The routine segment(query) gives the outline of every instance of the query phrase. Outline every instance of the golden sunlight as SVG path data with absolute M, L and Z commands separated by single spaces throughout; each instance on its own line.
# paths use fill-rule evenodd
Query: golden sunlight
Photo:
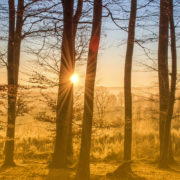
M 73 74 L 70 79 L 73 84 L 76 84 L 79 80 L 79 78 L 77 74 Z

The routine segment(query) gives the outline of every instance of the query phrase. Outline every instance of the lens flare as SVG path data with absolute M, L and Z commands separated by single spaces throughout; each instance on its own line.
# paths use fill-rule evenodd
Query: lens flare
M 70 79 L 73 84 L 76 84 L 78 82 L 79 78 L 77 74 L 73 74 Z

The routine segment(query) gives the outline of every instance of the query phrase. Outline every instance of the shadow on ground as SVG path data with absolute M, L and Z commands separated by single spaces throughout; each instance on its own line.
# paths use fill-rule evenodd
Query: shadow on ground
M 132 171 L 127 171 L 123 170 L 122 165 L 120 169 L 120 163 L 114 162 L 92 162 L 91 167 L 91 180 L 145 180 L 143 179 L 150 180 L 180 180 L 180 163 L 173 165 L 168 169 L 159 169 L 157 164 L 151 162 L 146 160 L 134 161 L 131 165 Z M 25 162 L 19 161 L 17 166 L 11 167 L 6 167 L 0 168 L 0 180 L 56 180 L 72 180 L 75 175 L 76 169 L 49 169 L 47 161 L 42 162 L 38 161 L 27 161 Z M 126 176 L 122 177 L 122 174 Z

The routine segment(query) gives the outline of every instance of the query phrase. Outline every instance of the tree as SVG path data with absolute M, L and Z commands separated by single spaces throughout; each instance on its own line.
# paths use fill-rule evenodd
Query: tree
M 177 70 L 177 62 L 176 43 L 176 39 L 174 22 L 173 13 L 173 0 L 169 0 L 169 18 L 170 28 L 171 42 L 171 46 L 172 64 L 171 82 L 170 93 L 169 98 L 167 111 L 166 114 L 166 120 L 164 126 L 164 132 L 162 146 L 162 150 L 159 163 L 160 167 L 168 167 L 169 160 L 169 156 L 171 145 L 171 138 L 170 140 L 171 134 L 171 122 L 173 114 L 174 108 L 175 96 L 176 88 Z
M 122 178 L 133 179 L 133 176 L 135 176 L 132 172 L 130 162 L 131 158 L 132 142 L 132 103 L 131 84 L 131 79 L 132 63 L 133 53 L 135 38 L 135 30 L 136 20 L 137 4 L 137 0 L 131 0 L 131 8 L 129 22 L 128 31 L 128 35 L 127 46 L 125 62 L 124 79 L 124 92 L 125 112 L 125 118 L 124 137 L 124 160 L 125 162 L 121 165 L 112 173 L 107 174 L 107 176 L 112 177 L 116 176 Z
M 74 1 L 72 0 L 62 0 L 63 12 L 64 17 L 63 21 L 64 25 L 63 32 L 62 46 L 61 53 L 61 64 L 59 78 L 58 101 L 57 99 L 56 121 L 56 136 L 55 145 L 52 163 L 51 166 L 54 167 L 58 168 L 65 167 L 66 165 L 66 158 L 68 139 L 69 129 L 70 123 L 70 119 L 72 119 L 71 114 L 67 113 L 72 111 L 72 105 L 70 101 L 73 95 L 72 86 L 71 81 L 70 83 L 70 78 L 73 73 L 74 62 L 73 35 L 73 5 Z
M 135 29 L 136 17 L 137 1 L 135 0 L 131 0 L 131 10 L 129 22 L 128 35 L 127 47 L 126 54 L 125 65 L 124 84 L 124 89 L 125 107 L 125 120 L 124 139 L 124 160 L 126 161 L 131 160 L 131 153 L 132 135 L 132 103 L 131 84 L 131 76 L 132 62 L 133 52 L 135 37 Z
M 61 168 L 66 167 L 68 162 L 67 160 L 67 156 L 72 156 L 73 151 L 72 148 L 72 130 L 73 108 L 73 85 L 70 81 L 70 77 L 71 77 L 74 71 L 75 67 L 75 40 L 77 29 L 78 23 L 81 16 L 82 11 L 83 1 L 79 0 L 77 6 L 77 11 L 73 17 L 73 12 L 74 0 L 66 2 L 62 0 L 64 14 L 64 18 L 63 22 L 64 24 L 63 35 L 61 55 L 61 63 L 59 81 L 58 97 L 56 117 L 56 138 L 54 151 L 53 158 L 51 165 L 51 167 Z
M 73 38 L 74 46 L 73 44 L 74 52 L 74 61 L 77 59 L 76 58 L 76 53 L 75 48 L 76 50 L 75 45 L 76 47 L 75 42 L 76 36 L 78 24 L 79 21 L 82 13 L 83 1 L 84 0 L 78 0 L 77 9 L 75 14 L 73 18 Z M 72 141 L 72 124 L 73 114 L 73 110 L 70 112 L 67 113 L 71 113 L 71 117 L 70 121 L 72 122 L 70 122 L 69 133 L 68 138 L 69 138 L 68 140 L 67 155 L 69 157 L 72 159 L 73 152 Z M 72 110 L 73 108 L 73 97 L 72 95 L 70 101 L 72 102 L 71 104 L 72 106 Z M 75 69 L 75 62 L 74 62 L 73 66 L 73 73 Z M 73 88 L 73 86 L 71 87 Z M 73 91 L 73 89 L 71 90 Z
M 37 3 L 41 1 L 40 0 L 30 1 L 26 1 L 26 5 L 24 1 L 25 0 L 18 0 L 17 3 L 17 11 L 15 3 L 16 4 L 14 0 L 10 0 L 8 1 L 9 9 L 9 24 L 8 47 L 7 58 L 8 90 L 8 116 L 7 129 L 5 147 L 5 157 L 4 166 L 10 166 L 15 164 L 13 155 L 14 151 L 14 146 L 15 126 L 15 122 L 19 109 L 16 109 L 17 106 L 18 86 L 19 67 L 20 61 L 21 43 L 23 39 L 29 35 L 31 35 L 40 31 L 40 30 L 36 28 L 36 31 L 33 30 L 33 26 L 40 22 L 45 19 L 43 18 L 45 17 L 40 17 L 38 21 L 36 21 L 37 16 L 37 15 L 41 15 L 42 13 L 47 12 L 47 10 L 52 8 L 54 4 L 52 6 L 43 8 L 39 5 L 37 9 L 39 10 L 35 11 L 27 11 L 30 9 Z M 27 21 L 28 18 L 32 18 L 36 19 L 36 20 L 30 22 L 33 24 L 29 27 Z M 24 32 L 22 32 L 25 24 L 26 24 L 26 27 Z M 4 63 L 4 58 L 3 61 Z
M 15 129 L 16 109 L 17 92 L 18 86 L 18 81 L 19 65 L 20 55 L 21 35 L 23 23 L 24 5 L 24 0 L 19 0 L 18 3 L 17 17 L 16 19 L 15 10 L 15 4 L 14 0 L 9 0 L 9 32 L 8 53 L 8 103 L 8 118 L 7 135 L 7 139 L 5 143 L 5 158 L 4 165 L 9 166 L 14 165 L 14 159 L 13 155 L 14 151 L 14 141 Z
M 163 145 L 164 130 L 166 118 L 167 109 L 168 109 L 169 92 L 169 88 L 168 69 L 168 9 L 169 5 L 168 0 L 161 0 L 160 3 L 160 10 L 159 29 L 159 36 L 158 55 L 158 69 L 159 87 L 159 91 L 160 105 L 159 124 L 160 145 L 160 158 L 162 155 L 163 149 Z
M 82 132 L 81 145 L 79 161 L 76 177 L 77 180 L 83 179 L 89 180 L 90 178 L 90 166 L 89 168 L 90 161 L 90 157 L 91 137 L 92 128 L 93 112 L 94 91 L 96 73 L 97 61 L 98 52 L 100 40 L 101 31 L 102 11 L 102 0 L 94 0 L 93 20 L 92 29 L 91 40 L 90 38 L 88 57 L 86 73 L 85 87 L 84 104 L 84 108 L 83 123 Z
M 94 102 L 95 106 L 95 110 L 97 111 L 98 122 L 97 123 L 101 126 L 103 126 L 103 121 L 108 108 L 112 105 L 112 102 L 114 106 L 116 98 L 117 97 L 115 97 L 111 94 L 109 92 L 106 87 L 100 86 L 100 87 L 96 87 L 95 90 L 95 98 Z

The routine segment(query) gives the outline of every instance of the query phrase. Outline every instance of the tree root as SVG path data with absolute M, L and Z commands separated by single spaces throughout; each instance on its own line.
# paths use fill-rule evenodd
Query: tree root
M 144 178 L 140 177 L 134 173 L 132 172 L 131 165 L 132 162 L 130 161 L 129 161 L 122 163 L 114 172 L 110 173 L 109 173 L 105 176 L 110 179 L 117 180 L 115 179 L 120 180 L 144 180 Z
M 13 167 L 17 166 L 14 161 L 10 163 L 3 162 L 5 163 L 0 167 L 2 168 L 6 168 Z

